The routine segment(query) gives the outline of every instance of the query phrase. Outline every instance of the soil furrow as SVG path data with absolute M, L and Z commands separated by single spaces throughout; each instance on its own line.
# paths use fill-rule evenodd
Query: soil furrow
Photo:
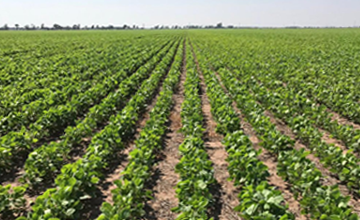
M 252 127 L 246 120 L 239 109 L 233 104 L 234 107 L 239 114 L 240 114 L 241 122 L 244 132 L 250 139 L 253 145 L 256 150 L 261 150 L 262 151 L 259 158 L 268 168 L 270 175 L 268 179 L 269 183 L 274 186 L 281 191 L 283 196 L 285 200 L 289 206 L 289 210 L 294 213 L 297 219 L 301 220 L 305 219 L 309 219 L 308 217 L 301 214 L 301 210 L 300 203 L 295 199 L 293 194 L 290 190 L 291 185 L 283 180 L 280 176 L 277 175 L 277 161 L 275 157 L 268 151 L 260 146 L 260 141 Z
M 214 176 L 217 181 L 218 186 L 220 195 L 213 195 L 215 196 L 219 196 L 217 204 L 219 209 L 214 212 L 219 216 L 213 216 L 217 219 L 240 219 L 234 209 L 239 203 L 237 196 L 239 194 L 239 190 L 234 186 L 234 182 L 227 180 L 230 176 L 227 169 L 228 165 L 226 159 L 228 155 L 223 144 L 221 143 L 223 136 L 215 132 L 216 123 L 211 114 L 211 107 L 208 98 L 206 94 L 206 87 L 204 83 L 203 75 L 200 75 L 201 83 L 200 82 L 202 94 L 201 96 L 202 102 L 202 111 L 203 111 L 206 128 L 205 135 L 205 146 L 211 161 L 213 162 L 214 172 Z
M 153 198 L 147 202 L 146 206 L 147 212 L 144 219 L 152 219 L 167 220 L 176 218 L 177 214 L 171 211 L 171 208 L 178 206 L 178 200 L 176 197 L 175 189 L 180 177 L 175 171 L 176 164 L 178 164 L 181 157 L 178 150 L 179 145 L 184 141 L 184 135 L 179 130 L 182 126 L 180 113 L 181 111 L 181 106 L 184 100 L 184 84 L 186 77 L 186 58 L 185 53 L 186 49 L 184 40 L 182 72 L 180 79 L 179 85 L 173 96 L 173 108 L 170 114 L 169 119 L 168 130 L 164 139 L 164 144 L 161 158 L 157 165 L 153 167 L 155 176 L 157 176 L 154 181 L 154 185 L 149 189 L 153 192 Z
M 326 111 L 330 114 L 331 114 L 331 117 L 332 121 L 336 122 L 341 125 L 349 125 L 354 127 L 355 129 L 360 130 L 360 124 L 358 124 L 343 116 L 329 108 L 328 106 L 318 100 L 316 100 L 316 98 L 310 95 L 307 96 L 307 97 L 315 102 L 317 102 L 318 107 L 319 106 L 321 105 L 326 107 Z M 288 84 L 284 82 L 282 82 L 282 83 L 285 88 L 288 87 Z
M 317 127 L 317 128 L 322 134 L 323 135 L 322 138 L 323 141 L 328 144 L 333 144 L 337 147 L 338 147 L 342 150 L 345 155 L 348 151 L 349 150 L 342 141 L 332 137 L 332 135 L 327 131 Z
M 216 132 L 216 127 L 217 123 L 212 116 L 211 111 L 211 105 L 206 93 L 206 86 L 204 78 L 197 59 L 193 49 L 191 47 L 201 82 L 200 83 L 200 89 L 202 106 L 202 110 L 204 117 L 204 126 L 206 130 L 204 134 L 204 139 L 205 147 L 211 161 L 212 161 L 214 170 L 214 177 L 217 182 L 214 188 L 213 194 L 215 199 L 215 204 L 211 213 L 215 219 L 223 220 L 229 219 L 236 220 L 241 219 L 238 214 L 234 209 L 239 203 L 237 196 L 239 194 L 239 190 L 234 186 L 234 182 L 227 179 L 230 177 L 228 170 L 227 171 L 228 163 L 226 160 L 228 156 L 225 147 L 221 142 L 224 137 Z
M 353 128 L 359 130 L 360 130 L 360 125 L 343 116 L 342 116 L 338 113 L 335 112 L 328 108 L 326 110 L 330 115 L 331 113 L 331 117 L 332 121 L 337 121 L 338 124 L 343 125 L 347 125 L 355 127 Z

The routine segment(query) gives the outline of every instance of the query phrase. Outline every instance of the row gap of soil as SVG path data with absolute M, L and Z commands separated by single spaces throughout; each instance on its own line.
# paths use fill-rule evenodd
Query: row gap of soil
M 331 117 L 331 121 L 343 126 L 351 126 L 356 130 L 360 130 L 360 125 L 344 117 L 328 108 L 327 106 L 317 102 L 316 105 L 319 106 L 324 106 L 326 107 L 326 111 Z M 315 127 L 323 134 L 322 140 L 326 143 L 329 144 L 333 144 L 338 147 L 342 149 L 344 154 L 346 154 L 349 149 L 348 148 L 344 142 L 336 138 L 332 137 L 332 136 L 329 131 L 325 130 L 322 128 L 318 126 Z M 356 152 L 351 152 L 356 156 L 360 158 L 360 154 Z M 285 88 L 289 86 L 285 83 L 282 84 Z M 310 98 L 312 97 L 307 97 Z
M 228 165 L 227 159 L 228 155 L 223 144 L 221 143 L 223 136 L 215 132 L 217 123 L 212 116 L 210 103 L 206 93 L 206 84 L 195 53 L 192 46 L 192 50 L 200 79 L 200 93 L 202 105 L 202 110 L 204 117 L 204 127 L 207 129 L 204 133 L 204 138 L 206 150 L 213 164 L 214 172 L 214 176 L 217 182 L 212 191 L 215 201 L 214 207 L 212 209 L 210 214 L 214 219 L 223 220 L 229 219 L 234 220 L 240 220 L 239 214 L 234 209 L 239 203 L 237 196 L 239 194 L 239 190 L 234 186 L 234 182 L 227 180 L 230 176 L 227 169 Z
M 327 109 L 326 111 L 332 115 L 332 117 L 331 117 L 333 121 L 337 121 L 338 124 L 342 125 L 346 125 L 353 126 L 355 130 L 360 130 L 360 125 L 344 117 L 328 108 Z
M 163 220 L 176 219 L 177 214 L 171 211 L 171 208 L 177 207 L 178 203 L 175 190 L 177 184 L 181 177 L 175 172 L 175 167 L 179 162 L 181 157 L 178 150 L 178 146 L 184 141 L 184 135 L 179 131 L 182 126 L 180 113 L 181 111 L 181 106 L 184 100 L 184 84 L 186 77 L 186 56 L 185 58 L 186 45 L 184 40 L 183 61 L 179 85 L 173 96 L 173 107 L 169 117 L 168 125 L 168 129 L 165 136 L 163 144 L 163 149 L 161 153 L 159 152 L 160 157 L 153 169 L 154 174 L 149 182 L 148 190 L 153 192 L 152 196 L 153 198 L 146 203 L 145 208 L 146 214 L 143 219 L 151 220 L 156 219 Z
M 345 196 L 349 196 L 350 198 L 349 204 L 353 207 L 354 211 L 357 215 L 360 215 L 360 199 L 353 193 L 347 188 L 346 184 L 338 179 L 337 175 L 331 172 L 328 168 L 323 165 L 318 157 L 312 153 L 311 153 L 306 157 L 314 163 L 316 168 L 320 170 L 323 176 L 322 183 L 324 186 L 338 185 L 340 192 Z M 277 130 L 290 137 L 291 139 L 296 141 L 294 147 L 297 150 L 304 149 L 307 151 L 311 152 L 311 150 L 301 142 L 288 126 L 283 122 L 275 117 L 270 111 L 266 111 L 265 114 L 266 116 L 270 117 L 272 123 L 276 125 Z M 336 143 L 336 140 L 330 138 L 325 136 L 323 140 L 330 144 L 332 143 Z M 281 123 L 278 122 L 281 121 Z
M 328 186 L 337 184 L 342 194 L 351 198 L 349 204 L 353 207 L 355 212 L 360 216 L 360 198 L 346 187 L 346 183 L 340 181 L 336 174 L 331 172 L 328 168 L 323 165 L 318 157 L 312 153 L 306 157 L 313 162 L 323 175 L 323 185 L 328 185 Z M 291 139 L 296 141 L 294 146 L 296 150 L 304 149 L 307 151 L 312 152 L 292 131 L 292 130 L 285 122 L 280 119 L 276 118 L 272 112 L 266 110 L 264 114 L 269 117 L 271 122 L 276 125 L 277 130 L 278 130 L 283 134 L 290 137 Z M 343 154 L 346 154 L 348 150 L 343 142 L 337 139 L 333 138 L 329 132 L 317 127 L 316 127 L 322 134 L 322 141 L 328 144 L 333 144 L 338 147 L 343 151 Z M 349 125 L 354 125 L 350 122 L 345 122 Z M 347 119 L 342 118 L 343 121 Z M 358 155 L 356 152 L 355 154 L 357 157 Z M 259 101 L 258 104 L 262 105 Z
M 316 128 L 321 132 L 322 136 L 322 139 L 325 143 L 330 145 L 334 144 L 335 146 L 340 148 L 343 152 L 343 154 L 345 154 L 347 153 L 349 149 L 347 149 L 347 148 L 343 141 L 337 139 L 332 137 L 332 135 L 327 131 L 321 128 L 317 127 Z M 354 152 L 353 152 L 357 157 L 358 153 Z

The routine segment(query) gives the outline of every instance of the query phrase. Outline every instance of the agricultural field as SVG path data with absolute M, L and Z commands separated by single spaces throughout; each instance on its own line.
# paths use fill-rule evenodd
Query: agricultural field
M 360 29 L 285 30 L 287 29 L 245 30 L 156 30 L 122 31 L 68 31 L 0 32 L 0 220 L 59 220 L 78 219 L 115 220 L 133 219 L 190 220 L 206 219 L 255 220 L 295 219 L 356 220 L 360 215 Z

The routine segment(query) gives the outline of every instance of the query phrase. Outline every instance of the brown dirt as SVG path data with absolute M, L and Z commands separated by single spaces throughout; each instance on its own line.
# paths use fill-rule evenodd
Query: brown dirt
M 211 111 L 211 106 L 208 98 L 206 94 L 206 85 L 195 54 L 193 50 L 193 53 L 198 71 L 200 74 L 201 83 L 200 81 L 201 91 L 202 110 L 204 117 L 204 124 L 206 128 L 205 134 L 204 134 L 206 150 L 213 164 L 214 170 L 214 176 L 217 182 L 215 192 L 213 192 L 214 197 L 216 201 L 214 209 L 211 213 L 215 219 L 224 220 L 230 219 L 235 220 L 241 219 L 238 214 L 234 209 L 239 203 L 237 196 L 239 194 L 239 190 L 234 186 L 234 182 L 227 180 L 230 176 L 227 169 L 228 165 L 226 160 L 228 156 L 224 146 L 221 142 L 223 138 L 223 136 L 215 132 L 216 127 L 217 123 L 212 116 Z
M 4 181 L 0 181 L 0 184 L 4 186 L 9 184 L 13 187 L 19 186 L 23 185 L 19 182 L 19 180 L 23 174 L 24 173 L 24 169 L 19 169 L 17 170 L 15 171 L 17 172 L 12 173 L 11 176 L 4 175 Z
M 144 219 L 152 219 L 167 220 L 176 218 L 177 214 L 171 211 L 171 208 L 178 206 L 178 199 L 176 198 L 175 187 L 180 178 L 178 174 L 175 171 L 175 167 L 181 157 L 178 152 L 178 146 L 184 141 L 184 135 L 178 131 L 182 126 L 180 114 L 182 105 L 184 98 L 184 84 L 186 76 L 185 46 L 184 48 L 182 74 L 181 73 L 179 86 L 173 97 L 174 105 L 169 117 L 169 127 L 165 137 L 163 154 L 163 158 L 154 168 L 157 172 L 158 177 L 154 185 L 151 190 L 153 193 L 153 198 L 147 202 L 147 213 Z
M 81 214 L 82 219 L 93 219 L 97 217 L 101 214 L 100 208 L 103 202 L 107 202 L 113 205 L 113 196 L 111 191 L 117 188 L 113 181 L 120 179 L 122 171 L 125 169 L 129 162 L 129 154 L 135 147 L 134 139 L 139 136 L 139 133 L 144 126 L 145 122 L 148 118 L 144 113 L 143 115 L 136 124 L 136 134 L 130 139 L 125 143 L 125 149 L 117 154 L 116 159 L 108 164 L 108 169 L 104 171 L 105 179 L 101 180 L 101 181 L 98 185 L 95 193 L 96 195 L 95 197 L 89 200 L 84 202 L 85 203 L 85 207 Z M 153 107 L 153 103 L 147 107 L 146 112 L 150 111 Z M 151 101 L 154 102 L 155 98 Z
M 1 182 L 2 186 L 11 185 L 11 188 L 20 186 L 24 186 L 23 185 L 20 181 L 20 179 L 24 173 L 25 172 L 23 168 L 16 170 L 16 173 L 13 173 L 11 177 L 12 178 L 8 178 L 7 181 Z M 43 192 L 46 190 L 44 189 L 38 189 L 35 194 L 33 191 L 29 191 L 25 192 L 24 197 L 26 204 L 23 211 L 28 212 L 31 210 L 31 206 L 34 202 L 35 201 L 38 194 Z M 10 188 L 10 192 L 13 192 L 12 188 L 11 190 Z
M 32 192 L 27 191 L 24 195 L 24 198 L 26 202 L 25 206 L 23 210 L 26 212 L 32 211 L 31 210 L 31 206 L 34 202 L 36 200 L 37 194 L 34 195 Z M 23 186 L 23 185 L 20 181 L 20 179 L 24 171 L 22 169 L 15 178 L 10 181 L 4 182 L 3 181 L 2 186 L 11 185 L 10 193 L 14 192 L 13 191 L 13 187 Z M 24 212 L 22 215 L 19 216 L 23 216 Z M 0 218 L 1 220 L 1 216 L 0 214 Z M 43 191 L 45 191 L 44 189 Z
M 349 204 L 354 207 L 355 213 L 359 215 L 360 207 L 359 201 L 353 196 L 352 192 L 349 191 L 344 183 L 340 181 L 335 173 L 330 172 L 328 168 L 323 165 L 318 157 L 313 154 L 308 154 L 307 159 L 311 160 L 315 165 L 321 172 L 323 176 L 322 180 L 323 184 L 328 186 L 337 184 L 339 187 L 341 193 L 345 196 L 350 196 L 350 200 Z M 298 140 L 297 136 L 293 133 L 291 129 L 286 123 L 281 120 L 277 118 L 269 111 L 265 111 L 265 115 L 269 117 L 271 122 L 276 125 L 277 130 L 278 130 L 283 134 L 289 136 L 291 139 L 296 140 L 294 147 L 297 150 L 304 149 L 310 152 L 312 151 L 300 142 L 302 140 Z M 332 138 L 330 133 L 322 129 L 316 128 L 323 134 L 322 139 L 326 144 L 333 144 L 343 150 L 343 154 L 346 154 L 348 150 L 343 142 L 339 140 Z M 351 125 L 356 125 L 351 122 L 346 122 Z M 342 118 L 342 120 L 348 120 L 343 118 Z M 360 156 L 357 153 L 356 156 Z
M 227 180 L 230 176 L 227 170 L 228 164 L 226 161 L 228 155 L 222 143 L 223 136 L 215 133 L 216 123 L 211 114 L 211 107 L 207 96 L 205 92 L 206 91 L 203 77 L 201 75 L 201 87 L 203 91 L 202 97 L 202 109 L 204 116 L 206 126 L 205 137 L 205 146 L 211 161 L 213 162 L 214 172 L 214 176 L 220 188 L 219 190 L 220 198 L 215 198 L 219 200 L 219 210 L 215 211 L 219 213 L 218 219 L 239 219 L 238 214 L 234 209 L 239 203 L 237 196 L 239 194 L 239 190 L 235 187 L 233 182 Z
M 316 128 L 323 134 L 322 140 L 326 143 L 329 144 L 333 144 L 338 147 L 342 149 L 344 154 L 345 154 L 349 151 L 348 150 L 345 143 L 343 141 L 333 138 L 329 132 L 319 127 Z M 353 122 L 328 108 L 326 110 L 329 114 L 330 117 L 331 115 L 331 119 L 334 123 L 335 122 L 340 125 L 347 125 L 355 127 L 353 128 L 357 130 L 359 130 L 360 129 L 360 125 Z M 358 157 L 360 157 L 360 154 L 358 153 L 352 152 Z M 319 106 L 322 104 L 317 103 L 317 106 Z M 285 85 L 283 83 L 284 87 L 288 86 L 285 84 Z
M 322 129 L 318 128 L 319 130 L 323 135 L 322 139 L 325 143 L 330 144 L 334 144 L 335 146 L 340 148 L 343 152 L 343 154 L 344 154 L 348 153 L 349 149 L 346 147 L 345 143 L 340 140 L 333 138 L 330 133 Z M 354 154 L 356 157 L 360 158 L 360 153 L 358 152 L 354 152 L 354 151 L 350 153 Z
M 103 201 L 108 203 L 113 204 L 113 200 L 111 190 L 115 189 L 117 187 L 114 183 L 114 181 L 119 179 L 121 176 L 121 172 L 125 169 L 129 162 L 128 154 L 134 149 L 134 145 L 132 143 L 128 143 L 126 149 L 122 152 L 120 157 L 122 157 L 120 164 L 114 170 L 114 172 L 107 176 L 104 180 L 99 187 L 102 193 L 103 197 Z
M 318 129 L 322 134 L 323 135 L 322 138 L 323 141 L 328 144 L 333 144 L 337 147 L 338 147 L 343 150 L 343 153 L 346 154 L 348 150 L 343 142 L 340 140 L 333 138 L 330 133 L 322 129 L 318 128 Z
M 330 109 L 325 110 L 330 114 L 331 114 L 331 119 L 334 121 L 338 121 L 336 122 L 340 124 L 341 125 L 349 125 L 354 127 L 354 129 L 360 130 L 360 125 L 355 123 L 348 119 L 335 112 Z
M 270 118 L 270 122 L 271 122 L 276 125 L 277 130 L 281 132 L 284 135 L 291 137 L 293 139 L 297 138 L 296 137 L 296 136 L 292 131 L 290 127 L 286 125 L 286 123 L 279 119 L 274 116 L 273 113 L 267 110 L 265 110 L 264 115 Z M 261 105 L 263 104 L 259 103 L 257 103 Z
M 298 201 L 294 199 L 294 195 L 290 190 L 291 185 L 284 181 L 281 177 L 277 175 L 277 161 L 275 157 L 271 153 L 265 149 L 261 148 L 259 144 L 261 142 L 256 135 L 255 131 L 254 131 L 249 123 L 245 121 L 246 120 L 241 116 L 241 123 L 245 134 L 248 135 L 255 149 L 257 150 L 261 149 L 262 153 L 259 156 L 259 160 L 261 160 L 268 168 L 270 175 L 268 179 L 269 183 L 274 186 L 281 191 L 284 198 L 286 202 L 289 206 L 289 210 L 296 215 L 296 219 L 308 219 L 307 217 L 301 214 L 301 209 L 300 205 Z

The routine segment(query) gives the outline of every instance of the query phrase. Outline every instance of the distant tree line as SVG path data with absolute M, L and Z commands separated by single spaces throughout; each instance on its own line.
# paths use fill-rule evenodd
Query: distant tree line
M 10 27 L 6 24 L 1 27 L 0 26 L 0 30 L 113 30 L 136 29 L 145 29 L 144 27 L 140 27 L 137 25 L 129 25 L 125 24 L 121 26 L 115 26 L 111 25 L 105 26 L 94 25 L 88 26 L 82 26 L 79 24 L 75 24 L 71 26 L 63 26 L 59 24 L 52 24 L 54 25 L 50 27 L 46 27 L 43 23 L 39 26 L 37 26 L 33 24 L 21 26 L 17 24 L 16 23 L 14 27 Z M 238 28 L 236 27 L 231 25 L 227 26 L 223 26 L 223 23 L 219 23 L 215 25 L 204 25 L 206 26 L 192 25 L 182 26 L 176 25 L 170 26 L 160 25 L 156 25 L 148 29 L 203 29 L 226 28 Z
M 63 26 L 59 24 L 54 24 L 50 27 L 47 27 L 43 24 L 37 26 L 33 24 L 21 26 L 16 23 L 14 27 L 10 27 L 6 24 L 0 27 L 0 30 L 123 30 L 127 29 L 131 30 L 140 29 L 145 29 L 144 27 L 140 27 L 137 25 L 129 25 L 125 24 L 121 26 L 115 26 L 111 25 L 105 26 L 94 25 L 88 26 L 82 26 L 79 24 L 75 24 L 71 26 Z M 230 25 L 224 26 L 221 22 L 214 25 L 189 25 L 183 26 L 175 25 L 171 26 L 157 25 L 147 29 L 225 29 L 244 28 L 248 29 L 250 28 L 254 29 L 261 28 L 280 28 L 278 27 L 267 27 L 245 26 L 238 26 Z M 340 28 L 338 27 L 334 27 L 330 26 L 326 27 L 318 27 L 296 26 L 287 26 L 282 28 L 292 29 L 309 28 Z M 352 26 L 351 28 L 359 28 L 360 26 Z M 344 28 L 348 28 L 350 27 L 341 27 Z
M 143 29 L 136 25 L 132 25 L 132 26 L 124 24 L 123 26 L 115 26 L 111 25 L 105 26 L 94 25 L 88 26 L 82 26 L 79 24 L 75 24 L 71 26 L 65 26 L 58 24 L 54 24 L 52 25 L 54 26 L 48 27 L 43 24 L 42 23 L 39 27 L 33 24 L 21 26 L 19 24 L 15 24 L 15 26 L 14 27 L 10 27 L 6 24 L 1 27 L 0 26 L 0 30 L 99 30 L 126 29 Z

